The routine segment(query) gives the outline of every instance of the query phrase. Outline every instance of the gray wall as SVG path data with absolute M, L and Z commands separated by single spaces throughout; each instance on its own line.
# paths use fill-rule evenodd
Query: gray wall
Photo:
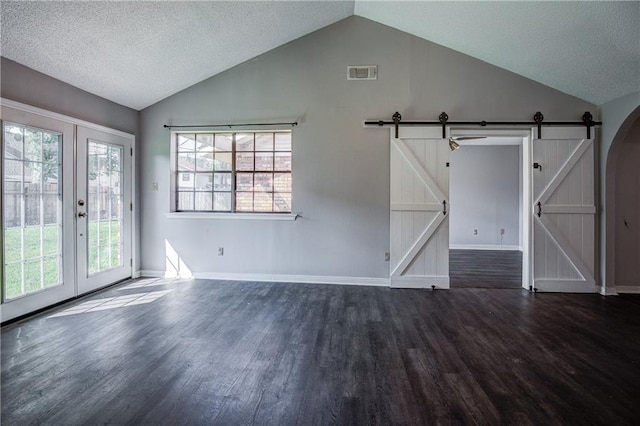
M 445 110 L 452 120 L 530 120 L 536 110 L 543 111 L 546 120 L 577 120 L 585 110 L 597 111 L 595 106 L 522 77 L 421 39 L 359 17 L 351 17 L 290 43 L 191 87 L 142 111 L 140 117 L 139 195 L 141 199 L 141 269 L 155 271 L 165 270 L 165 242 L 169 242 L 192 272 L 297 274 L 327 276 L 388 277 L 388 264 L 382 255 L 389 248 L 389 133 L 387 129 L 363 128 L 363 120 L 370 118 L 390 118 L 395 111 L 400 111 L 405 119 L 435 119 Z M 279 120 L 297 117 L 301 124 L 294 129 L 293 210 L 302 214 L 302 219 L 292 222 L 168 219 L 170 137 L 162 124 L 219 123 Z M 376 81 L 346 81 L 346 66 L 377 63 L 380 78 Z M 225 256 L 215 256 L 218 246 L 225 246 Z M 159 182 L 159 192 L 152 189 L 153 182 Z
M 506 229 L 501 245 L 520 247 L 520 149 L 519 145 L 491 146 L 463 146 L 450 155 L 450 200 L 451 204 L 450 223 L 450 246 L 457 246 L 501 246 L 500 228 Z M 473 234 L 474 229 L 478 229 L 478 235 Z
M 130 108 L 115 103 L 94 95 L 0 56 L 0 93 L 1 97 L 69 116 L 122 131 L 134 134 L 137 132 L 138 112 Z
M 616 286 L 615 271 L 615 236 L 610 234 L 616 229 L 614 212 L 608 211 L 614 207 L 613 200 L 609 203 L 607 198 L 615 186 L 614 182 L 616 177 L 614 173 L 607 169 L 607 164 L 617 162 L 617 156 L 611 147 L 617 135 L 621 142 L 625 139 L 628 129 L 622 128 L 625 121 L 634 110 L 640 106 L 640 91 L 617 99 L 600 106 L 601 115 L 603 123 L 600 135 L 600 159 L 599 166 L 600 188 L 600 209 L 601 213 L 600 220 L 600 271 L 601 279 L 607 289 L 612 289 Z M 625 185 L 625 182 L 620 182 L 620 185 Z
M 619 155 L 615 170 L 615 180 L 617 184 L 614 193 L 608 195 L 615 197 L 615 212 L 616 216 L 615 225 L 615 287 L 625 286 L 640 287 L 640 193 L 638 189 L 640 185 L 640 119 L 638 119 L 623 142 L 623 155 Z
M 624 121 L 634 109 L 640 106 L 640 91 L 638 91 L 599 106 L 603 123 L 600 134 L 601 144 L 601 159 L 600 163 L 601 169 L 604 171 L 609 150 L 616 135 Z

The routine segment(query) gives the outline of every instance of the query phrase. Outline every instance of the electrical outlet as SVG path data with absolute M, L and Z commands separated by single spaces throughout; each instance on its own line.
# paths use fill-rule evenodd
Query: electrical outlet
M 476 229 L 473 230 L 473 235 L 478 235 L 478 230 Z
M 504 235 L 505 234 L 505 230 L 506 229 L 502 228 L 500 230 L 500 235 Z
M 384 255 L 384 260 L 386 261 L 390 261 L 390 252 L 385 252 Z
M 224 254 L 224 247 L 218 247 L 218 256 L 223 256 Z

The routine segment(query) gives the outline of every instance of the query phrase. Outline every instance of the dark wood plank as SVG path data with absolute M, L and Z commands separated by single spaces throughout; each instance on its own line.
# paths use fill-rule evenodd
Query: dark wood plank
M 596 295 L 534 294 L 523 290 L 499 289 L 406 290 L 368 287 L 193 280 L 189 281 L 143 280 L 119 286 L 2 329 L 1 386 L 1 424 L 300 424 L 635 424 L 640 416 L 640 369 L 637 364 L 640 350 L 640 306 L 640 296 L 603 297 Z M 122 306 L 123 295 L 132 304 Z
M 456 288 L 522 288 L 522 252 L 507 250 L 466 250 L 456 249 L 450 251 L 450 286 Z

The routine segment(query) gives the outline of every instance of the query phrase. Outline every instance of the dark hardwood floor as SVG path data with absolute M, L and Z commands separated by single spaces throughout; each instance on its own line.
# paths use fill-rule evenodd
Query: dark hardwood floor
M 144 280 L 110 289 L 32 319 L 2 328 L 1 403 L 3 425 L 50 424 L 221 424 L 327 425 L 396 424 L 637 424 L 640 415 L 640 297 L 555 294 L 535 294 L 522 290 L 483 289 L 407 290 L 371 287 L 211 281 L 200 280 L 177 282 Z
M 457 250 L 450 250 L 450 286 L 456 288 L 522 288 L 522 252 L 505 250 Z

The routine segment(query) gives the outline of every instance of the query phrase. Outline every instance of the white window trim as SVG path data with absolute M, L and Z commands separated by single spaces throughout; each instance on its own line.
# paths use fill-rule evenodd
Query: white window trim
M 240 220 L 261 220 L 284 221 L 294 221 L 301 217 L 299 214 L 293 213 L 238 213 L 216 212 L 170 212 L 165 214 L 166 217 L 170 219 L 201 219 L 214 220 L 218 219 L 225 220 L 231 219 Z
M 170 159 L 170 168 L 171 172 L 170 185 L 170 211 L 164 214 L 167 219 L 201 219 L 214 220 L 218 219 L 223 220 L 233 219 L 242 220 L 261 220 L 284 221 L 294 221 L 303 216 L 298 213 L 261 212 L 227 212 L 205 211 L 176 211 L 176 180 L 174 176 L 178 172 L 175 165 L 177 152 L 175 145 L 175 138 L 178 133 L 213 133 L 218 132 L 205 129 L 195 128 L 191 131 L 170 131 L 171 140 Z M 289 129 L 243 129 L 233 130 L 230 132 L 250 132 L 254 133 L 267 132 L 289 132 L 293 135 L 293 131 Z M 293 146 L 291 152 L 293 154 Z M 293 177 L 293 171 L 291 173 Z

